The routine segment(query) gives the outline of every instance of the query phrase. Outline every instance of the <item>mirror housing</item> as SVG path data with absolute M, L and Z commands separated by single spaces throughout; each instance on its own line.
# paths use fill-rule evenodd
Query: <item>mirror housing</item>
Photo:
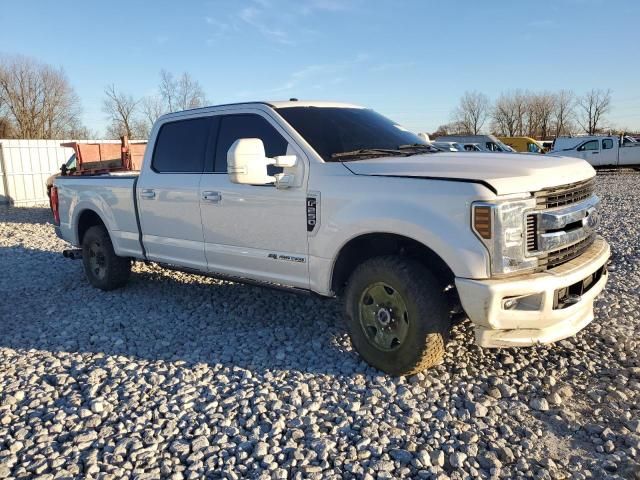
M 294 155 L 290 155 L 278 156 L 273 159 L 266 157 L 263 141 L 257 138 L 243 138 L 235 141 L 230 148 L 227 154 L 227 171 L 231 182 L 239 184 L 260 185 L 275 184 L 277 188 L 287 188 L 294 183 L 294 176 L 291 174 L 280 173 L 273 176 L 268 175 L 267 166 L 272 165 L 280 167 L 292 167 L 296 165 L 298 158 Z

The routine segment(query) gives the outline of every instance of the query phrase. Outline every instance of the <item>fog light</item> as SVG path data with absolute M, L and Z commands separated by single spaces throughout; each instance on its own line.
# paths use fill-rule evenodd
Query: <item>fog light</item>
M 502 307 L 505 310 L 537 311 L 542 310 L 543 292 L 529 295 L 503 298 Z

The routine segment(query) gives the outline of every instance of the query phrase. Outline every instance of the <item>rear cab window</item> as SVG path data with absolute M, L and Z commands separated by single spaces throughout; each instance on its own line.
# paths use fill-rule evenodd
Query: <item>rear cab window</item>
M 202 173 L 204 169 L 207 147 L 215 117 L 203 117 L 193 119 L 179 120 L 166 123 L 161 127 L 156 140 L 151 165 L 152 170 L 158 173 Z

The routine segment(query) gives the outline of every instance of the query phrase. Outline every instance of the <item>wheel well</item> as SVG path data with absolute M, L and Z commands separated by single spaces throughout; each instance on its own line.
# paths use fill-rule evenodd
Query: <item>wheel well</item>
M 91 210 L 86 210 L 81 213 L 78 222 L 78 241 L 79 245 L 82 245 L 83 238 L 88 229 L 94 226 L 105 226 L 105 224 L 97 213 Z
M 454 282 L 454 274 L 445 262 L 432 249 L 417 241 L 401 235 L 385 233 L 374 233 L 363 235 L 350 240 L 341 250 L 335 263 L 332 276 L 332 291 L 340 296 L 350 276 L 357 266 L 370 258 L 389 255 L 401 255 L 413 258 L 431 271 L 442 283 L 443 288 Z

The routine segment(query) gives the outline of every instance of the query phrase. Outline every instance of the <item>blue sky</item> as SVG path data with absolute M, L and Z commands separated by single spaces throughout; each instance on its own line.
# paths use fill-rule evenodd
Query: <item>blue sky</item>
M 191 73 L 203 86 L 212 104 L 251 100 L 298 98 L 347 101 L 370 106 L 416 131 L 431 131 L 450 120 L 450 113 L 465 90 L 480 90 L 494 99 L 503 91 L 514 89 L 553 90 L 564 88 L 580 93 L 594 87 L 613 90 L 613 108 L 609 118 L 616 127 L 640 128 L 640 1 L 571 0 L 537 1 L 281 0 L 139 1 L 5 0 L 0 3 L 0 53 L 27 55 L 64 68 L 82 101 L 84 121 L 91 128 L 101 132 L 107 122 L 102 109 L 103 87 L 112 83 L 137 97 L 153 93 L 158 83 L 160 69 Z

